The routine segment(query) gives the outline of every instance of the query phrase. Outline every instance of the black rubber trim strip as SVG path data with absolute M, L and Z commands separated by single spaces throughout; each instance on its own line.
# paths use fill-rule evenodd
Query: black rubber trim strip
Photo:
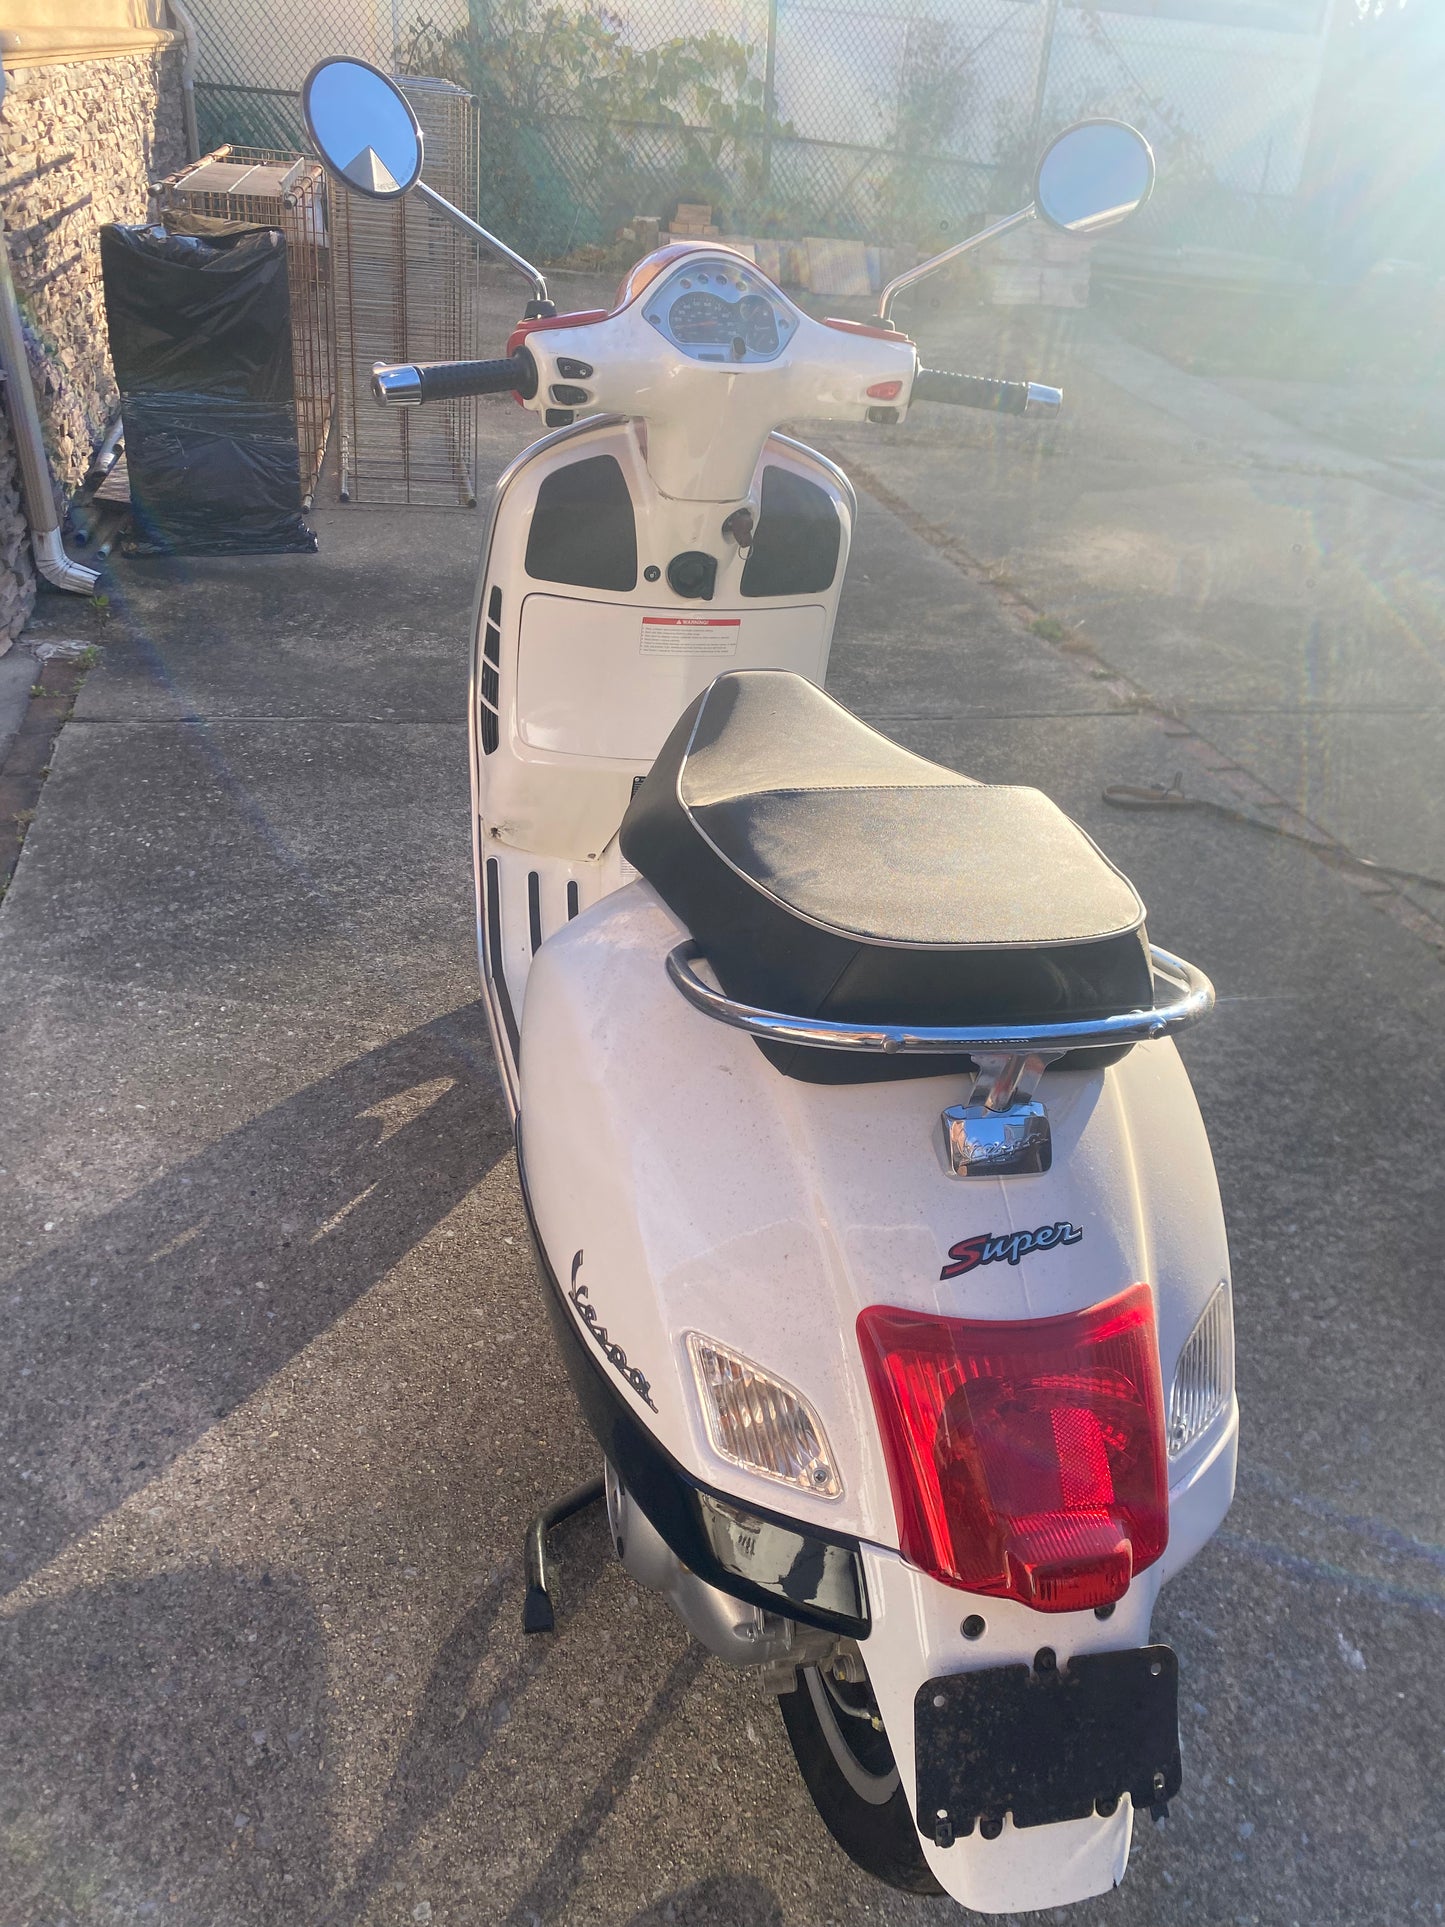
M 497 858 L 487 858 L 486 863 L 486 934 L 491 979 L 515 1065 L 519 1055 L 519 1032 L 507 984 L 503 958 L 501 919 L 499 864 Z
M 751 1497 L 745 1500 L 702 1483 L 681 1467 L 644 1425 L 594 1361 L 567 1306 L 561 1284 L 546 1255 L 534 1216 L 523 1164 L 520 1118 L 516 1138 L 518 1177 L 531 1240 L 540 1275 L 545 1280 L 544 1301 L 564 1365 L 587 1424 L 627 1490 L 676 1556 L 704 1581 L 720 1591 L 775 1614 L 862 1641 L 871 1631 L 871 1616 L 866 1615 L 866 1582 L 857 1538 L 760 1508 Z M 865 1602 L 865 1617 L 860 1619 L 792 1602 L 729 1571 L 716 1558 L 701 1526 L 696 1497 L 701 1492 L 784 1528 L 848 1550 L 856 1562 L 860 1596 Z
M 540 903 L 540 879 L 538 871 L 530 871 L 528 877 L 528 905 L 530 948 L 534 956 L 540 948 L 543 940 Z

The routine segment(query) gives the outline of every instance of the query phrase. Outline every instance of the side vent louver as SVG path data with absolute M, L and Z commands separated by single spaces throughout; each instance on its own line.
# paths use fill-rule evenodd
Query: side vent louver
M 487 610 L 481 675 L 480 698 L 481 705 L 480 726 L 481 745 L 484 754 L 491 754 L 498 748 L 500 737 L 499 706 L 499 670 L 501 635 L 502 597 L 499 585 L 494 585 L 491 590 Z

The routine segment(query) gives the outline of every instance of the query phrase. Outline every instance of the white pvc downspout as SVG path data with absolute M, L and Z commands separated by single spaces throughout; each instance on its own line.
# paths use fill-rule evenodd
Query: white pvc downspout
M 199 48 L 197 32 L 193 19 L 180 0 L 167 0 L 168 9 L 183 37 L 182 79 L 183 107 L 188 161 L 194 163 L 201 158 L 195 106 L 194 87 Z
M 35 563 L 41 575 L 59 589 L 92 596 L 100 573 L 73 561 L 65 552 L 33 389 L 4 233 L 0 224 L 0 363 L 4 370 L 8 418 L 16 447 Z

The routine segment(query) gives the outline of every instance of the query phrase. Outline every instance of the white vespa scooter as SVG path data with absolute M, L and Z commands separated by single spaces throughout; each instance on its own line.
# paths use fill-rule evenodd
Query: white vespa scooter
M 713 1653 L 771 1686 L 812 1799 L 844 1851 L 882 1880 L 992 1913 L 1054 1906 L 1108 1891 L 1125 1873 L 1135 1807 L 1161 1813 L 1181 1783 L 1175 1655 L 1149 1638 L 1156 1592 L 1215 1532 L 1232 1498 L 1237 1434 L 1228 1258 L 1211 1152 L 1172 1036 L 1212 1008 L 1207 979 L 1147 940 L 1136 891 L 1039 790 L 980 785 L 895 746 L 822 693 L 856 499 L 837 467 L 776 429 L 786 419 L 898 422 L 918 396 L 1019 412 L 1056 392 L 927 372 L 887 316 L 897 290 L 963 248 L 892 283 L 875 325 L 812 320 L 738 252 L 706 244 L 665 247 L 630 272 L 612 311 L 556 316 L 539 273 L 459 214 L 456 219 L 529 276 L 535 293 L 502 361 L 378 369 L 384 402 L 511 390 L 552 429 L 501 476 L 483 546 L 470 709 L 478 931 L 485 995 L 550 1315 L 606 1473 L 537 1519 L 528 1543 L 527 1629 L 552 1627 L 546 1531 L 604 1493 L 617 1553 Z M 308 78 L 307 120 L 320 155 L 355 190 L 386 197 L 420 185 L 421 138 L 404 98 L 373 69 L 338 60 Z M 989 233 L 1037 216 L 1077 233 L 1123 218 L 1151 189 L 1153 157 L 1132 129 L 1100 121 L 1069 130 L 1044 154 L 1031 207 Z

